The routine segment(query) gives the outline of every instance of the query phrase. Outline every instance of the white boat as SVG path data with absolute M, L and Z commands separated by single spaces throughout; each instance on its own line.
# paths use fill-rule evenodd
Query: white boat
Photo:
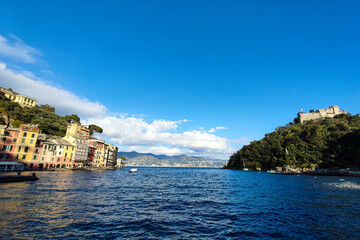
M 135 168 L 133 168 L 129 170 L 129 173 L 132 173 L 137 172 L 137 169 Z
M 248 171 L 248 168 L 244 168 L 241 170 L 245 171 Z

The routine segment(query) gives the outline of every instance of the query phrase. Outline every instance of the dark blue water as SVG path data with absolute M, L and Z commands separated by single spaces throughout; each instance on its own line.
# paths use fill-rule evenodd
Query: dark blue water
M 126 169 L 111 171 L 92 171 L 86 172 L 76 171 L 38 172 L 40 180 L 36 182 L 0 184 L 0 239 L 121 239 L 125 238 L 138 239 L 296 239 L 360 239 L 360 178 L 346 178 L 341 182 L 338 177 L 323 177 L 271 175 L 267 173 L 249 172 L 215 169 L 167 168 L 140 168 L 136 174 L 128 173 Z

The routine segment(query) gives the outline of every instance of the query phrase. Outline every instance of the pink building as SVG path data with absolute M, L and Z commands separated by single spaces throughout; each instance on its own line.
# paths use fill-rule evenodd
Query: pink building
M 14 155 L 19 136 L 20 136 L 20 129 L 13 128 L 9 127 L 6 127 L 6 125 L 1 125 L 0 128 L 0 161 L 7 161 L 15 159 Z

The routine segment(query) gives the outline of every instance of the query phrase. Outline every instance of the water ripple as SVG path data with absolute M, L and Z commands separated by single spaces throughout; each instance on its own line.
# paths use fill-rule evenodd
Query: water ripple
M 357 239 L 360 234 L 360 186 L 360 178 L 347 178 L 341 181 L 337 178 L 328 177 L 284 176 L 271 174 L 214 169 L 170 168 L 140 168 L 136 174 L 129 174 L 126 170 L 90 172 L 69 171 L 53 172 L 39 172 L 40 181 L 30 183 L 0 184 L 0 238 L 9 239 L 165 239 Z

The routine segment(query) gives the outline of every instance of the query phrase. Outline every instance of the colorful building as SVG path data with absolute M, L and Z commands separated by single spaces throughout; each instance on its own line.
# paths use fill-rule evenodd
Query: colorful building
M 37 162 L 34 155 L 35 150 L 38 136 L 40 131 L 36 126 L 27 124 L 24 124 L 20 125 L 20 133 L 14 153 L 15 159 L 24 164 L 29 168 L 33 168 L 33 161 Z
M 117 163 L 117 156 L 118 148 L 115 146 L 109 143 L 107 143 L 107 164 L 106 162 L 107 167 L 115 167 Z
M 17 93 L 13 91 L 11 90 L 13 89 L 6 89 L 1 87 L 0 90 L 2 92 L 4 92 L 5 97 L 9 99 L 10 101 L 18 103 L 21 107 L 35 107 L 37 102 L 37 100 L 33 98 L 23 95 Z
M 88 162 L 89 144 L 88 140 L 90 137 L 90 130 L 83 126 L 82 127 L 80 123 L 73 123 L 68 125 L 66 135 L 63 139 L 69 142 L 75 146 L 75 150 L 74 157 L 75 167 L 81 167 L 87 164 Z
M 58 137 L 55 137 L 50 140 L 54 143 L 54 152 L 53 154 L 55 158 L 56 168 L 71 168 L 75 167 L 75 162 L 74 164 L 73 158 L 75 150 L 75 146 L 69 142 L 63 139 Z
M 92 166 L 95 160 L 95 157 L 96 147 L 92 146 L 90 142 L 89 141 L 89 145 L 88 158 L 88 164 Z
M 19 129 L 8 127 L 5 125 L 0 125 L 0 161 L 4 161 L 5 160 L 7 161 L 15 159 L 14 155 L 18 139 L 21 131 Z
M 96 148 L 95 151 L 94 162 L 93 160 L 92 166 L 97 167 L 106 167 L 106 160 L 104 155 L 105 151 L 105 141 L 99 139 L 93 138 L 92 138 L 88 140 L 90 145 Z

